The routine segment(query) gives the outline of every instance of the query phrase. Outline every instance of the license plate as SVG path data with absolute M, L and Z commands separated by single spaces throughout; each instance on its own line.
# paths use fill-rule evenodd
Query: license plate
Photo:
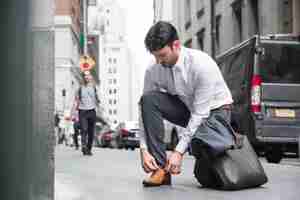
M 296 115 L 294 110 L 290 109 L 275 109 L 275 116 L 278 117 L 293 118 L 295 118 L 295 114 Z
M 126 139 L 129 141 L 139 141 L 139 138 L 132 138 L 130 137 Z

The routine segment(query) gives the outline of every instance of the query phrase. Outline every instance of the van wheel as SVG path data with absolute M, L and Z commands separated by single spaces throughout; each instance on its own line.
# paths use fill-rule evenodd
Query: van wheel
M 280 163 L 281 160 L 283 156 L 282 151 L 283 150 L 279 147 L 272 147 L 268 149 L 267 149 L 265 153 L 266 160 L 270 163 Z

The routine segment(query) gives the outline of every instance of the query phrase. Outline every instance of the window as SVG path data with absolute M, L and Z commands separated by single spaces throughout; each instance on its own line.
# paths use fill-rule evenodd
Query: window
M 108 68 L 108 73 L 112 73 L 112 69 L 110 68 Z
M 113 83 L 116 84 L 117 82 L 116 78 L 115 80 L 114 78 Z
M 185 25 L 185 29 L 188 30 L 189 29 L 191 25 L 191 21 L 187 21 Z
M 114 92 L 115 95 L 117 92 L 117 90 L 116 89 L 113 90 Z
M 109 63 L 112 63 L 112 59 L 110 57 L 108 60 Z
M 258 11 L 258 0 L 252 0 L 250 1 L 252 13 L 253 15 L 253 19 L 255 26 L 254 34 L 255 33 L 259 32 L 258 31 L 259 22 Z
M 204 14 L 204 8 L 203 8 L 197 11 L 197 19 L 200 19 Z
M 115 64 L 117 63 L 117 59 L 115 57 L 113 60 L 114 65 Z
M 112 90 L 110 88 L 109 90 L 109 94 L 112 94 Z
M 110 98 L 109 102 L 110 106 L 112 104 L 112 100 Z
M 233 11 L 235 17 L 234 17 L 236 25 L 237 25 L 237 30 L 238 32 L 236 34 L 238 39 L 237 43 L 241 42 L 242 40 L 242 2 L 241 0 L 237 0 L 235 1 L 231 4 Z
M 204 42 L 205 30 L 203 27 L 198 33 L 197 31 L 196 37 L 197 35 L 197 39 L 198 47 L 199 49 L 204 50 Z
M 220 46 L 220 29 L 221 19 L 221 15 L 217 15 L 219 16 L 216 16 L 216 39 L 215 37 L 216 41 L 216 46 L 218 50 Z
M 117 110 L 115 109 L 114 108 L 113 112 L 116 116 L 117 113 Z
M 282 5 L 282 31 L 280 32 L 287 33 L 291 33 L 293 28 L 292 26 L 293 24 L 293 4 L 292 0 L 283 0 Z
M 185 25 L 185 29 L 188 30 L 190 28 L 191 24 L 191 0 L 186 0 L 186 4 L 184 5 L 186 5 L 185 10 L 185 23 L 186 21 Z
M 113 72 L 114 74 L 117 73 L 117 69 L 115 68 L 113 68 Z
M 196 5 L 197 13 L 196 12 L 197 19 L 200 19 L 204 14 L 204 1 L 202 0 L 197 0 L 195 1 Z
M 113 103 L 116 104 L 118 102 L 115 100 L 113 100 Z
M 62 96 L 65 97 L 66 95 L 66 89 L 62 89 Z
M 270 43 L 262 43 L 262 45 L 265 50 L 265 54 L 261 56 L 261 67 L 260 72 L 263 82 L 280 83 L 289 83 L 300 84 L 300 61 L 299 57 L 300 51 L 300 45 L 296 44 L 287 44 L 281 43 L 283 44 L 277 43 L 278 44 Z
M 113 110 L 109 109 L 109 114 L 112 115 L 112 111 Z

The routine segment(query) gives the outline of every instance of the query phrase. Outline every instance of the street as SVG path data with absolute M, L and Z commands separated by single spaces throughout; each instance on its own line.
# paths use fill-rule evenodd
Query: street
M 200 187 L 193 175 L 193 157 L 189 156 L 185 156 L 182 174 L 174 177 L 172 186 L 165 186 L 157 188 L 143 188 L 142 184 L 142 179 L 146 177 L 140 166 L 139 155 L 139 150 L 131 151 L 113 149 L 93 148 L 94 155 L 89 157 L 87 156 L 82 156 L 81 151 L 62 145 L 56 147 L 55 164 L 55 200 L 112 200 L 119 199 L 142 200 L 175 200 L 180 199 L 197 200 L 201 199 L 212 200 L 247 200 L 260 199 L 283 200 L 298 200 L 300 193 L 299 187 L 300 183 L 300 165 L 298 159 L 284 159 L 281 164 L 268 164 L 262 159 L 263 165 L 269 179 L 268 183 L 259 188 L 236 191 L 219 191 Z

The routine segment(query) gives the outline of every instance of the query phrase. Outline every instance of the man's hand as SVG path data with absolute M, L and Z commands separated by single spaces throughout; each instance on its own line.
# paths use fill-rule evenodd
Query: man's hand
M 170 172 L 172 174 L 179 174 L 181 171 L 181 167 L 183 156 L 182 154 L 176 151 L 172 152 L 172 153 L 168 159 L 166 169 L 166 171 Z
M 142 166 L 145 172 L 148 173 L 156 170 L 160 168 L 159 167 L 156 162 L 154 158 L 148 151 L 144 149 L 140 149 L 141 157 Z

